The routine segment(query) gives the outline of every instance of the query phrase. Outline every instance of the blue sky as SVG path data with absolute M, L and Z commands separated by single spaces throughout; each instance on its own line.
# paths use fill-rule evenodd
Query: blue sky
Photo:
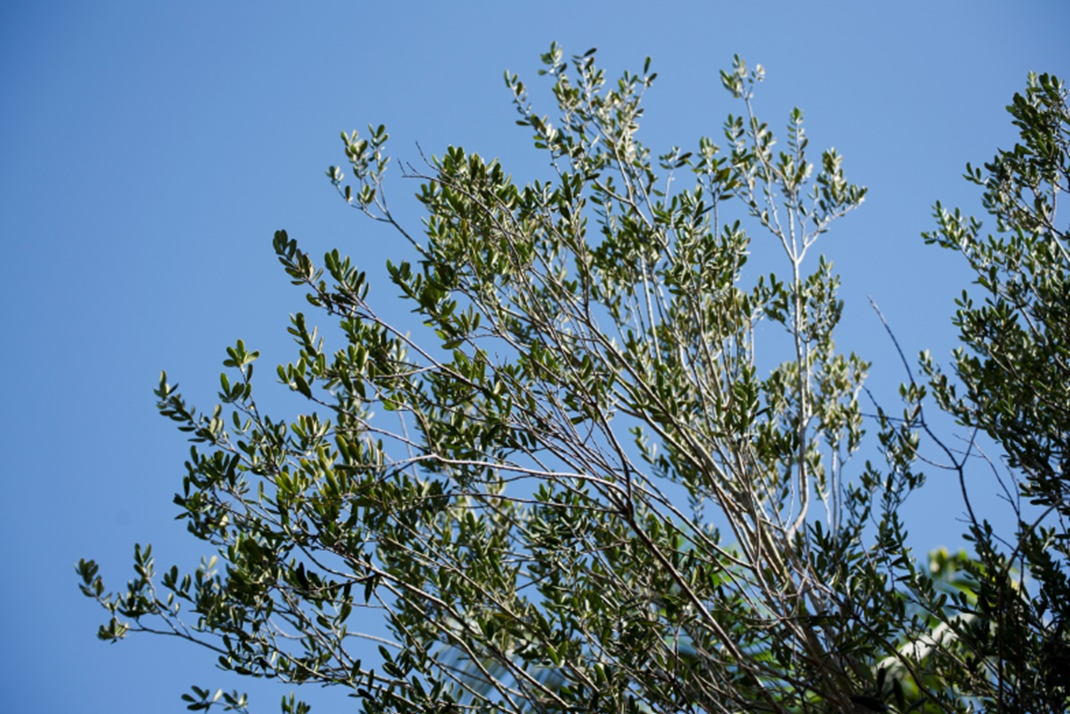
M 202 407 L 212 403 L 225 347 L 238 338 L 262 351 L 266 367 L 290 358 L 286 316 L 305 305 L 274 260 L 269 240 L 282 227 L 316 254 L 337 246 L 374 272 L 404 245 L 345 207 L 323 176 L 326 166 L 344 162 L 338 132 L 385 122 L 397 157 L 416 161 L 419 146 L 436 154 L 452 143 L 500 160 L 517 177 L 538 175 L 543 166 L 515 119 L 501 75 L 506 68 L 537 84 L 538 57 L 554 39 L 572 54 L 596 47 L 610 76 L 652 57 L 660 78 L 649 93 L 642 137 L 656 152 L 718 134 L 726 113 L 738 112 L 716 77 L 736 53 L 768 69 L 757 108 L 776 130 L 794 105 L 804 109 L 813 150 L 834 145 L 844 156 L 848 178 L 871 189 L 864 208 L 844 220 L 822 245 L 841 273 L 847 306 L 841 344 L 875 361 L 873 388 L 891 400 L 901 372 L 865 297 L 877 300 L 910 355 L 925 347 L 944 358 L 955 344 L 949 318 L 968 277 L 954 257 L 921 244 L 935 199 L 978 211 L 978 196 L 960 177 L 966 161 L 981 163 L 1015 139 L 1004 107 L 1032 69 L 1070 78 L 1070 5 L 1061 1 L 979 2 L 665 3 L 662 9 L 634 2 L 459 3 L 275 2 L 8 2 L 0 4 L 0 202 L 4 239 L 2 303 L 7 306 L 0 425 L 4 449 L 1 533 L 4 710 L 46 712 L 185 711 L 178 697 L 192 685 L 248 689 L 260 711 L 275 711 L 286 687 L 242 682 L 214 670 L 212 656 L 176 642 L 140 637 L 112 647 L 94 640 L 101 613 L 78 593 L 72 566 L 79 557 L 95 557 L 114 586 L 126 581 L 133 542 L 153 542 L 159 563 L 193 567 L 203 553 L 172 517 L 188 444 L 155 412 L 152 389 L 162 368 Z M 920 548 L 957 542 L 959 504 L 953 484 L 935 473 L 927 496 L 910 502 L 909 520 Z M 421 216 L 407 196 L 417 188 L 394 175 L 395 209 L 415 228 Z M 352 710 L 343 694 L 308 692 L 316 712 Z M 262 390 L 270 391 L 271 369 L 262 369 Z M 281 393 L 273 403 L 284 410 L 294 403 Z M 394 296 L 380 279 L 380 303 Z

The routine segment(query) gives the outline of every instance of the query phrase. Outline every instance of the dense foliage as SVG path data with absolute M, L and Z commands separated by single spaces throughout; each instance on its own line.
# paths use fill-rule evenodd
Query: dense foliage
M 1012 150 L 999 152 L 983 169 L 968 167 L 966 179 L 984 188 L 983 205 L 995 220 L 996 234 L 982 237 L 980 221 L 936 205 L 937 230 L 925 236 L 927 241 L 961 253 L 975 272 L 983 301 L 964 292 L 955 319 L 964 347 L 955 354 L 954 371 L 958 384 L 923 357 L 938 403 L 964 425 L 995 440 L 1016 476 L 1004 486 L 1016 513 L 1017 533 L 1001 534 L 975 515 L 964 487 L 977 561 L 969 567 L 978 584 L 976 606 L 966 610 L 987 625 L 955 627 L 966 650 L 962 685 L 980 693 L 988 708 L 995 711 L 1065 712 L 1070 702 L 1070 583 L 1068 579 L 1070 487 L 1070 233 L 1056 222 L 1057 201 L 1070 190 L 1070 112 L 1065 88 L 1056 77 L 1031 75 L 1025 94 L 1016 95 L 1008 108 L 1022 139 Z M 965 466 L 976 453 L 973 441 L 963 454 L 949 455 L 965 484 Z
M 837 353 L 833 337 L 842 311 L 833 267 L 814 252 L 818 238 L 863 201 L 865 190 L 846 181 L 838 153 L 827 150 L 812 164 L 801 111 L 791 111 L 783 151 L 751 102 L 764 71 L 739 61 L 721 79 L 741 109 L 724 122 L 722 146 L 704 137 L 692 152 L 674 148 L 655 158 L 637 138 L 642 96 L 655 77 L 648 68 L 609 84 L 591 52 L 567 62 L 556 45 L 543 58 L 559 111 L 553 120 L 536 113 L 518 76 L 506 74 L 520 119 L 553 169 L 553 180 L 518 186 L 500 165 L 455 147 L 430 162 L 418 195 L 427 212 L 422 239 L 406 229 L 383 199 L 387 131 L 343 134 L 351 178 L 333 166 L 327 174 L 349 204 L 394 228 L 415 247 L 419 260 L 388 265 L 389 278 L 420 317 L 420 329 L 389 324 L 372 308 L 366 274 L 335 250 L 318 267 L 284 231 L 274 237 L 278 258 L 320 316 L 337 325 L 342 344 L 331 351 L 304 313 L 291 317 L 299 357 L 276 374 L 309 402 L 308 412 L 288 421 L 262 413 L 253 397 L 254 352 L 240 342 L 229 348 L 216 409 L 200 414 L 162 376 L 158 407 L 196 442 L 177 501 L 191 533 L 219 551 L 192 574 L 155 571 L 150 547 L 135 550 L 135 576 L 124 593 L 107 593 L 93 561 L 79 563 L 84 590 L 112 614 L 99 636 L 110 641 L 138 631 L 171 633 L 214 650 L 223 669 L 292 682 L 338 685 L 360 699 L 365 712 L 812 712 L 1031 710 L 1067 702 L 1057 658 L 1065 658 L 1065 530 L 1026 529 L 1008 554 L 981 522 L 975 524 L 976 560 L 939 552 L 920 566 L 905 545 L 900 505 L 924 481 L 915 467 L 925 385 L 905 384 L 903 414 L 880 413 L 875 426 L 883 464 L 851 462 L 865 434 L 858 398 L 869 365 L 856 355 Z M 1041 77 L 1014 106 L 1027 143 L 974 175 L 1012 242 L 980 241 L 975 223 L 941 210 L 936 241 L 965 253 L 994 297 L 978 309 L 965 297 L 958 320 L 966 347 L 954 367 L 965 392 L 927 361 L 937 399 L 960 420 L 1001 442 L 1046 516 L 1066 516 L 1061 424 L 1066 422 L 1065 233 L 1054 229 L 1054 203 L 1067 178 L 1065 94 L 1055 80 Z M 779 275 L 752 276 L 745 268 L 753 240 L 782 255 Z M 189 707 L 245 710 L 245 697 L 193 688 Z M 1032 603 L 1018 575 L 1036 576 L 1042 596 Z M 389 637 L 354 630 L 372 619 L 385 621 Z M 1038 682 L 1045 692 L 1019 701 Z M 291 697 L 283 711 L 306 709 Z

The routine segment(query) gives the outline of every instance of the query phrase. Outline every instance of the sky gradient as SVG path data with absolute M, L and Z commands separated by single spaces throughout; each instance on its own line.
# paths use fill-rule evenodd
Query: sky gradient
M 113 589 L 126 580 L 134 542 L 153 542 L 158 564 L 193 569 L 204 552 L 173 517 L 188 444 L 155 412 L 152 391 L 163 368 L 201 408 L 212 405 L 225 348 L 239 338 L 262 352 L 261 391 L 282 412 L 300 403 L 271 383 L 274 364 L 291 359 L 287 315 L 308 306 L 274 260 L 270 240 L 283 227 L 315 256 L 335 246 L 369 269 L 378 305 L 398 305 L 380 270 L 386 258 L 408 255 L 403 242 L 345 207 L 323 174 L 328 165 L 345 163 L 339 132 L 385 122 L 391 133 L 390 153 L 410 162 L 454 144 L 500 161 L 518 180 L 546 176 L 543 156 L 530 147 L 529 130 L 519 127 L 501 74 L 519 72 L 549 115 L 538 57 L 556 39 L 570 55 L 594 47 L 609 76 L 640 68 L 649 54 L 660 77 L 647 95 L 641 137 L 656 155 L 676 144 L 690 150 L 703 135 L 718 139 L 725 115 L 739 110 L 717 80 L 736 54 L 765 66 L 768 76 L 756 99 L 758 111 L 780 136 L 791 108 L 802 107 L 813 152 L 835 145 L 850 180 L 870 187 L 866 203 L 818 244 L 841 272 L 846 310 L 840 345 L 875 362 L 871 385 L 891 402 L 903 372 L 866 299 L 877 301 L 910 356 L 927 347 L 944 362 L 954 344 L 953 301 L 970 280 L 956 256 L 922 245 L 934 200 L 979 213 L 979 193 L 960 178 L 966 163 L 981 164 L 1016 138 L 1004 108 L 1032 70 L 1070 78 L 1070 4 L 1058 0 L 1019 2 L 670 3 L 655 13 L 648 2 L 467 3 L 265 2 L 10 2 L 0 4 L 0 178 L 6 278 L 0 288 L 7 315 L 0 422 L 4 449 L 2 517 L 3 610 L 7 615 L 2 679 L 6 712 L 184 712 L 179 696 L 191 685 L 249 690 L 257 712 L 275 711 L 287 687 L 246 682 L 215 670 L 212 654 L 162 638 L 135 637 L 112 647 L 94 639 L 104 613 L 78 593 L 73 564 L 81 557 L 96 558 Z M 960 505 L 953 485 L 935 472 L 925 498 L 911 501 L 907 518 L 920 549 L 958 542 Z M 395 212 L 417 229 L 421 215 L 410 195 L 418 188 L 394 171 L 389 187 Z M 319 713 L 355 710 L 342 692 L 301 691 Z M 755 241 L 755 261 L 763 265 L 773 247 Z

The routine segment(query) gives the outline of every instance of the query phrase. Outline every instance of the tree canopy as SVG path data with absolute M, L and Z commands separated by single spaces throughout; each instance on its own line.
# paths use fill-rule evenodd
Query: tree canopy
M 1000 534 L 973 513 L 964 471 L 975 443 L 950 459 L 964 483 L 963 492 L 971 520 L 969 538 L 976 545 L 976 560 L 969 568 L 977 583 L 977 603 L 969 611 L 989 626 L 960 628 L 959 634 L 972 653 L 987 660 L 983 667 L 969 668 L 970 686 L 979 686 L 988 707 L 998 711 L 1064 712 L 1070 702 L 1070 582 L 1067 578 L 1070 504 L 1069 450 L 1070 418 L 1070 232 L 1055 219 L 1058 200 L 1070 190 L 1070 114 L 1065 87 L 1056 77 L 1031 75 L 1025 93 L 1016 95 L 1008 108 L 1021 139 L 1011 150 L 1002 150 L 982 168 L 967 167 L 966 179 L 984 188 L 983 206 L 995 220 L 996 234 L 983 237 L 981 221 L 936 205 L 937 230 L 924 235 L 926 241 L 961 253 L 976 273 L 981 298 L 964 291 L 954 320 L 963 346 L 954 354 L 953 381 L 925 354 L 922 361 L 938 404 L 975 433 L 982 432 L 999 444 L 1014 475 L 1004 487 L 1016 514 L 1017 533 Z M 1021 575 L 1027 574 L 1035 581 L 1025 588 Z
M 254 351 L 240 341 L 228 350 L 216 408 L 200 413 L 161 375 L 158 408 L 195 442 L 176 501 L 193 535 L 217 551 L 190 574 L 173 567 L 157 574 L 149 545 L 135 548 L 135 577 L 123 592 L 108 593 L 93 560 L 78 564 L 83 591 L 110 612 L 99 637 L 117 641 L 132 632 L 167 633 L 212 649 L 221 667 L 245 675 L 338 686 L 360 700 L 364 712 L 703 712 L 1064 711 L 1067 701 L 1065 429 L 1068 349 L 1066 232 L 1055 227 L 1055 205 L 1068 174 L 1066 93 L 1056 78 L 1036 77 L 1011 108 L 1024 142 L 967 176 L 982 186 L 1000 237 L 981 239 L 977 222 L 937 207 L 938 229 L 926 239 L 962 252 L 977 271 L 985 305 L 964 294 L 957 320 L 964 346 L 947 376 L 929 357 L 922 360 L 929 381 L 904 384 L 902 410 L 875 409 L 873 459 L 859 458 L 867 425 L 860 402 L 868 362 L 837 350 L 834 337 L 842 312 L 837 275 L 815 246 L 837 221 L 862 204 L 866 190 L 849 182 L 835 150 L 812 154 L 799 109 L 790 112 L 783 147 L 751 103 L 765 72 L 738 59 L 720 78 L 740 109 L 724 121 L 722 137 L 655 156 L 637 137 L 643 94 L 655 79 L 649 64 L 610 83 L 591 52 L 568 59 L 556 45 L 542 58 L 558 109 L 553 119 L 536 111 L 519 76 L 505 74 L 519 116 L 554 177 L 518 186 L 500 164 L 456 147 L 402 172 L 420 181 L 418 197 L 427 213 L 418 234 L 384 200 L 387 129 L 342 134 L 348 167 L 330 167 L 327 175 L 349 205 L 394 229 L 415 248 L 419 260 L 387 264 L 388 277 L 419 318 L 415 325 L 392 325 L 375 309 L 365 271 L 335 249 L 318 265 L 282 230 L 273 238 L 277 257 L 316 313 L 290 317 L 297 358 L 277 368 L 277 379 L 308 401 L 308 411 L 288 420 L 261 412 L 253 393 Z M 919 457 L 928 393 L 966 427 L 987 434 L 1004 448 L 1024 494 L 1045 511 L 1021 511 L 1021 532 L 1002 536 L 975 518 L 972 557 L 938 551 L 921 564 L 906 545 L 902 505 L 924 482 Z M 195 688 L 186 698 L 191 709 L 247 709 L 244 695 Z M 746 267 L 751 250 L 776 251 L 783 268 L 757 277 Z M 947 449 L 966 484 L 971 455 Z M 389 637 L 357 631 L 371 620 L 385 622 Z M 330 349 L 314 320 L 329 320 Z M 291 697 L 283 711 L 307 709 Z

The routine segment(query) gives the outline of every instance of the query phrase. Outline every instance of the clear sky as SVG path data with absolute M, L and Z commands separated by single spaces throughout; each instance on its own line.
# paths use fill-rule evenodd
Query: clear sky
M 111 647 L 94 639 L 103 614 L 77 592 L 73 566 L 79 557 L 95 557 L 114 587 L 126 581 L 133 542 L 153 542 L 160 564 L 193 568 L 203 553 L 173 517 L 188 444 L 155 413 L 152 389 L 162 368 L 202 407 L 212 403 L 225 347 L 238 338 L 263 352 L 261 393 L 271 390 L 271 365 L 290 359 L 287 314 L 308 307 L 273 259 L 272 232 L 284 227 L 316 254 L 337 246 L 374 272 L 404 246 L 345 207 L 323 175 L 327 165 L 344 163 L 339 131 L 387 123 L 395 156 L 413 161 L 453 144 L 501 160 L 517 177 L 537 175 L 544 167 L 515 118 L 501 74 L 509 68 L 537 85 L 538 56 L 555 39 L 571 54 L 594 47 L 611 77 L 651 56 L 660 77 L 649 94 L 641 137 L 658 154 L 673 145 L 694 148 L 700 135 L 718 137 L 725 114 L 738 111 L 716 78 L 737 54 L 768 69 L 757 107 L 774 129 L 782 127 L 792 106 L 804 109 L 812 150 L 834 145 L 844 156 L 848 178 L 871 189 L 864 207 L 840 223 L 822 244 L 843 276 L 846 317 L 840 343 L 876 362 L 872 386 L 891 401 L 902 373 L 865 298 L 873 295 L 912 355 L 926 346 L 944 358 L 955 344 L 949 315 L 968 278 L 954 257 L 921 244 L 935 199 L 978 211 L 978 194 L 960 178 L 966 162 L 982 163 L 1015 137 L 1004 107 L 1032 69 L 1070 78 L 1070 4 L 1063 0 L 1010 2 L 664 2 L 490 2 L 91 2 L 8 0 L 0 5 L 0 180 L 5 310 L 0 436 L 4 448 L 0 610 L 5 614 L 0 709 L 13 712 L 179 712 L 189 685 L 249 689 L 260 711 L 276 711 L 285 688 L 244 682 L 214 670 L 212 656 L 181 643 L 141 637 Z M 933 474 L 930 495 L 910 502 L 908 517 L 919 549 L 958 541 L 960 504 L 945 475 Z M 414 227 L 421 216 L 406 196 L 417 188 L 396 175 L 391 187 L 398 212 Z M 357 705 L 338 692 L 308 692 L 316 712 L 351 711 Z M 388 304 L 394 294 L 381 279 L 372 293 Z

